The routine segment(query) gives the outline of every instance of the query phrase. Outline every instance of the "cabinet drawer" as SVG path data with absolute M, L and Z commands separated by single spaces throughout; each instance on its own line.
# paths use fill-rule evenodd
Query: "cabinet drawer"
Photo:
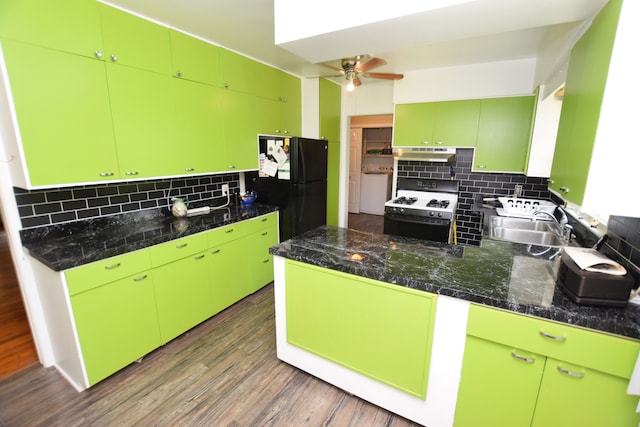
M 175 261 L 187 256 L 203 251 L 207 248 L 207 233 L 201 233 L 175 240 L 174 240 L 149 248 L 152 266 L 155 267 L 171 262 Z
M 65 275 L 68 286 L 69 294 L 74 295 L 134 274 L 150 268 L 150 264 L 149 253 L 145 250 L 141 250 L 110 258 L 65 271 Z
M 244 237 L 265 228 L 274 227 L 277 223 L 277 218 L 276 214 L 270 214 L 264 216 L 232 224 L 212 230 L 207 233 L 209 246 L 217 246 L 239 238 Z
M 467 334 L 474 336 L 572 363 L 628 379 L 631 375 L 640 349 L 640 342 L 580 328 L 491 308 L 471 305 L 470 309 Z
M 266 228 L 276 227 L 277 223 L 277 217 L 275 213 L 270 214 L 256 218 L 250 220 L 245 222 L 246 226 L 247 234 L 253 233 Z

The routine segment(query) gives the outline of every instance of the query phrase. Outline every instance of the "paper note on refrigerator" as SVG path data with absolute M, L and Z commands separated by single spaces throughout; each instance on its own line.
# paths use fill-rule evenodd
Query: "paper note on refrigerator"
M 278 171 L 278 164 L 272 160 L 270 159 L 272 158 L 267 157 L 264 161 L 264 162 L 261 166 L 261 172 L 268 176 L 274 177 Z

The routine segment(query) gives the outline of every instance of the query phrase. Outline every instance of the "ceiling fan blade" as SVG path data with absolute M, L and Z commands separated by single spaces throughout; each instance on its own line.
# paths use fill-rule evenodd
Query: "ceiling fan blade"
M 378 58 L 373 58 L 365 62 L 356 65 L 356 71 L 362 73 L 363 73 L 367 71 L 384 65 L 387 63 L 385 60 Z
M 306 76 L 306 78 L 331 78 L 340 77 L 344 77 L 344 76 L 343 72 L 342 74 L 324 75 L 320 75 Z
M 353 81 L 354 86 L 357 87 L 361 86 L 362 84 L 361 80 L 357 77 L 355 77 Z
M 340 75 L 344 75 L 345 71 L 341 68 L 336 67 L 328 64 L 322 63 L 318 64 L 326 68 L 328 68 L 334 71 L 341 73 Z
M 403 74 L 383 73 L 364 73 L 362 74 L 364 77 L 380 79 L 395 80 L 399 80 L 403 78 L 404 76 Z

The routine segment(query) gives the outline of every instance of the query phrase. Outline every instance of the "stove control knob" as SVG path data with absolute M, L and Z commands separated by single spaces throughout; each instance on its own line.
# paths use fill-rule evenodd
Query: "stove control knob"
M 431 216 L 434 216 L 434 212 L 429 212 L 430 217 Z
M 443 216 L 442 212 L 439 212 L 438 215 L 438 217 L 442 217 Z

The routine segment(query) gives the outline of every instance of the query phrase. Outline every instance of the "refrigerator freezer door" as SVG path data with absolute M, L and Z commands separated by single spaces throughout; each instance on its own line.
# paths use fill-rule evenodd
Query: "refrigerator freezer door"
M 326 224 L 326 210 L 327 188 L 326 180 L 321 180 L 302 184 L 294 184 L 293 189 L 292 207 L 294 210 L 291 220 L 295 222 L 293 232 L 290 236 L 284 236 L 285 239 L 298 235 L 317 227 Z
M 311 182 L 326 179 L 327 175 L 328 151 L 328 145 L 327 141 L 301 138 L 294 138 L 292 149 L 292 181 L 298 183 Z

